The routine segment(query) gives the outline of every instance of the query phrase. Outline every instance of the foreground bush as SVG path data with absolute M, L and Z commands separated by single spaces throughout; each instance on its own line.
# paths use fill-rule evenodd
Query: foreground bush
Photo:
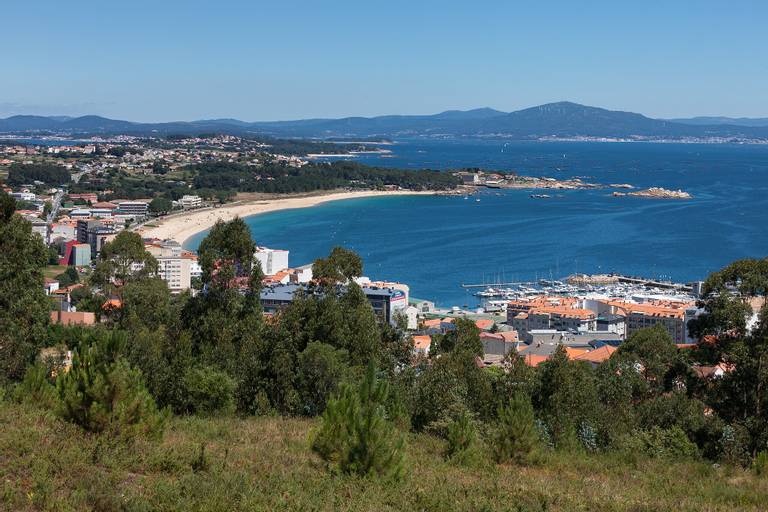
M 106 432 L 123 437 L 132 437 L 138 434 L 158 435 L 162 432 L 165 416 L 159 412 L 153 399 L 146 389 L 140 372 L 132 367 L 123 359 L 116 356 L 115 339 L 112 337 L 98 341 L 80 353 L 76 351 L 73 356 L 72 369 L 58 378 L 56 384 L 59 400 L 57 413 L 64 419 L 80 426 L 90 432 Z
M 235 408 L 235 394 L 236 382 L 226 373 L 211 367 L 204 366 L 189 369 L 184 377 L 184 384 L 188 397 L 190 411 L 203 415 L 224 414 L 231 414 Z
M 52 409 L 56 407 L 58 403 L 58 398 L 55 387 L 50 380 L 48 367 L 40 363 L 28 367 L 23 379 L 14 389 L 14 398 L 19 402 L 29 403 L 47 409 Z
M 644 431 L 637 431 L 630 436 L 625 443 L 625 450 L 634 453 L 641 453 L 650 457 L 654 457 L 674 459 L 690 459 L 697 458 L 699 453 L 696 445 L 691 441 L 683 430 L 677 426 L 666 429 L 662 429 L 657 427 Z
M 325 460 L 336 464 L 341 472 L 367 476 L 372 475 L 401 478 L 403 470 L 403 452 L 404 442 L 387 416 L 385 405 L 388 395 L 388 384 L 376 379 L 374 365 L 369 365 L 365 378 L 356 389 L 347 385 L 338 398 L 330 400 L 322 417 L 322 423 L 312 442 L 312 449 Z

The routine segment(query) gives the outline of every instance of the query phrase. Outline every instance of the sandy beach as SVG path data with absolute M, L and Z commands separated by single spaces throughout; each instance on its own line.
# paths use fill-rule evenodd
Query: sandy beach
M 432 191 L 419 192 L 413 191 L 357 191 L 353 192 L 336 192 L 323 195 L 292 197 L 284 197 L 272 200 L 264 200 L 241 202 L 237 202 L 217 208 L 208 208 L 175 214 L 149 222 L 150 226 L 143 226 L 135 230 L 145 238 L 172 239 L 182 243 L 195 234 L 210 228 L 219 220 L 228 221 L 236 217 L 243 217 L 286 209 L 302 208 L 314 206 L 325 202 L 368 197 L 379 197 L 403 195 L 434 195 Z

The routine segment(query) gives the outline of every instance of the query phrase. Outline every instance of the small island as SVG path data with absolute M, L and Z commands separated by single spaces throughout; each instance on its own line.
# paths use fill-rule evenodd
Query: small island
M 652 187 L 647 189 L 631 192 L 613 192 L 613 197 L 621 197 L 628 196 L 641 197 L 655 199 L 690 199 L 693 197 L 690 193 L 680 190 L 671 190 L 659 187 Z

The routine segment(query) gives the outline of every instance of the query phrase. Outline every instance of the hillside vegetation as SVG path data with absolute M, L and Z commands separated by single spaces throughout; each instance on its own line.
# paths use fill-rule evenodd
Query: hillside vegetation
M 768 506 L 768 481 L 745 470 L 703 462 L 675 462 L 637 457 L 627 454 L 594 455 L 552 452 L 537 463 L 526 467 L 482 461 L 466 466 L 444 460 L 444 442 L 431 435 L 413 434 L 408 437 L 406 455 L 410 473 L 400 482 L 335 474 L 309 449 L 310 432 L 317 424 L 316 420 L 270 417 L 240 418 L 214 418 L 178 417 L 171 420 L 160 444 L 138 439 L 131 445 L 111 443 L 32 407 L 13 404 L 7 400 L 0 403 L 0 510 L 198 510 L 221 511 L 254 510 L 517 510 L 521 511 L 548 510 L 765 510 Z

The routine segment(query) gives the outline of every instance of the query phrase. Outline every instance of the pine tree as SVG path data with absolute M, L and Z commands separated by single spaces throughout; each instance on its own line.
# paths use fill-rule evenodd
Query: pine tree
M 508 406 L 499 409 L 497 427 L 494 434 L 493 443 L 496 458 L 498 462 L 512 461 L 521 465 L 528 462 L 532 453 L 536 447 L 538 441 L 534 417 L 534 412 L 530 401 L 527 396 L 518 393 L 510 402 Z
M 404 441 L 387 417 L 385 406 L 389 391 L 387 383 L 376 379 L 374 366 L 370 363 L 365 377 L 357 389 L 346 386 L 339 397 L 330 401 L 323 415 L 322 423 L 312 442 L 312 449 L 327 461 L 336 463 L 340 472 L 369 476 L 380 476 L 401 478 L 403 470 L 403 451 Z
M 74 423 L 91 432 L 108 432 L 114 435 L 128 438 L 140 433 L 149 434 L 160 434 L 165 419 L 158 411 L 154 401 L 144 385 L 141 373 L 129 365 L 119 354 L 122 337 L 114 334 L 99 339 L 89 347 L 73 354 L 72 368 L 56 380 L 59 400 L 59 415 L 66 420 Z

